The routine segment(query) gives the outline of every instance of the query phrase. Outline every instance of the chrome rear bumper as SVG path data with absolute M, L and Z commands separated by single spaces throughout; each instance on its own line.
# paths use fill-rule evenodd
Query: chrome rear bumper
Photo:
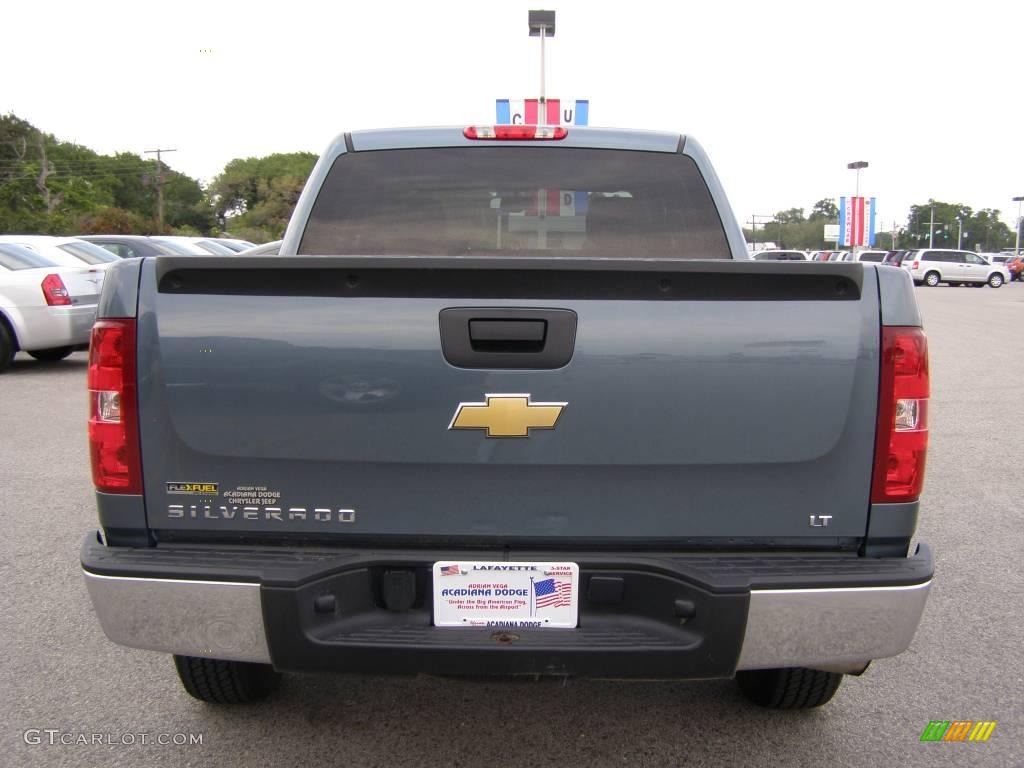
M 894 656 L 907 649 L 918 627 L 931 585 L 930 580 L 908 586 L 877 586 L 812 589 L 750 589 L 749 604 L 736 670 L 797 666 L 858 673 L 871 660 Z M 84 570 L 86 584 L 104 632 L 114 642 L 131 647 L 192 656 L 265 663 L 273 662 L 259 582 L 230 582 L 103 575 Z M 402 637 L 388 638 L 386 633 L 381 635 L 381 652 L 416 653 L 416 648 L 401 649 Z M 439 632 L 425 622 L 418 632 Z M 539 630 L 540 635 L 558 630 Z

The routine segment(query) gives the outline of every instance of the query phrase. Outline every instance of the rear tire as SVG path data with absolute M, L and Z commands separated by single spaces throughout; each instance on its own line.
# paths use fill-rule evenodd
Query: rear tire
M 998 288 L 1002 286 L 1004 282 L 1002 275 L 998 273 L 994 273 L 988 277 L 988 285 L 993 288 Z
M 16 346 L 13 335 L 3 319 L 0 319 L 0 373 L 8 368 L 12 363 L 16 350 Z
M 931 287 L 935 287 L 939 285 L 940 280 L 940 276 L 938 272 L 930 271 L 924 277 L 923 281 L 926 286 Z
M 56 362 L 65 359 L 74 351 L 72 347 L 68 346 L 30 351 L 27 353 L 37 360 L 43 362 Z
M 188 694 L 201 701 L 220 704 L 234 704 L 255 702 L 264 699 L 277 689 L 281 676 L 270 665 L 253 663 L 174 655 L 174 662 L 182 684 Z
M 779 668 L 773 669 L 741 671 L 736 673 L 736 680 L 744 696 L 757 705 L 771 709 L 806 709 L 820 706 L 831 700 L 837 691 L 843 679 L 843 674 L 803 668 Z

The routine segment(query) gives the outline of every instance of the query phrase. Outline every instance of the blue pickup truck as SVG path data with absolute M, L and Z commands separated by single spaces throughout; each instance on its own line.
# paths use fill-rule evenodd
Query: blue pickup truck
M 211 702 L 248 702 L 270 694 L 282 672 L 564 676 L 654 679 L 733 678 L 752 701 L 771 708 L 810 708 L 831 700 L 843 678 L 908 648 L 923 612 L 934 569 L 927 545 L 912 546 L 924 473 L 929 385 L 926 342 L 906 271 L 872 264 L 752 262 L 724 192 L 698 142 L 677 134 L 573 127 L 475 126 L 345 133 L 332 143 L 313 169 L 277 256 L 143 258 L 109 269 L 91 342 L 89 435 L 99 523 L 80 549 L 86 584 L 103 629 L 118 644 L 170 653 L 187 693 Z

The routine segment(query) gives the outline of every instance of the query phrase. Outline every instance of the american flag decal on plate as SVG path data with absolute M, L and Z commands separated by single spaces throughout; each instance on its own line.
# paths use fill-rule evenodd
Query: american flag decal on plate
M 571 605 L 572 586 L 571 582 L 552 578 L 534 582 L 535 604 L 536 608 L 567 606 Z
M 449 565 L 441 566 L 440 571 L 441 575 L 449 576 L 454 575 L 460 575 L 460 566 L 456 564 L 457 565 Z

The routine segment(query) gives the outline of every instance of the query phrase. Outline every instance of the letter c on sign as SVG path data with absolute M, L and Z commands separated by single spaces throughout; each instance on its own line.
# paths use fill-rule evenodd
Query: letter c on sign
M 520 113 L 516 113 L 512 115 L 511 120 L 512 124 L 523 124 L 523 117 Z

